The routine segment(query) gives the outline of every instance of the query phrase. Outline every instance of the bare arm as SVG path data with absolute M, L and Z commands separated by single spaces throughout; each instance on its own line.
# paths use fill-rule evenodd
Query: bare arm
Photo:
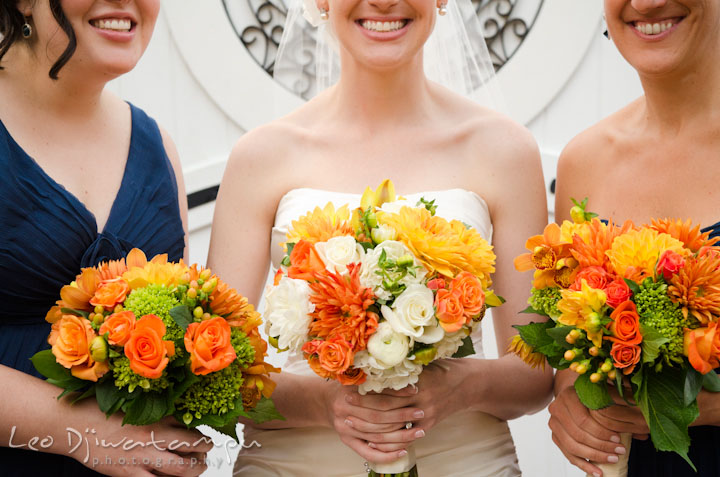
M 176 147 L 172 139 L 164 128 L 159 127 L 166 152 L 174 170 L 178 191 L 178 202 L 185 235 L 185 241 L 184 260 L 187 261 L 189 256 L 188 212 L 188 206 L 183 174 L 182 167 Z

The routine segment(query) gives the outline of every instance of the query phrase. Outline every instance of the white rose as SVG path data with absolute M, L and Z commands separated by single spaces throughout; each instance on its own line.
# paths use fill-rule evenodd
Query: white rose
M 347 264 L 361 262 L 364 252 L 362 246 L 359 245 L 353 237 L 347 236 L 332 237 L 326 242 L 320 242 L 315 244 L 315 248 L 329 271 L 340 273 L 347 273 Z
M 289 348 L 292 352 L 298 352 L 307 340 L 308 330 L 311 320 L 310 313 L 314 312 L 314 306 L 309 299 L 311 290 L 307 282 L 303 280 L 289 278 L 284 275 L 277 286 L 270 287 L 265 295 L 266 306 L 263 314 L 266 322 L 266 331 L 269 336 L 278 338 L 278 345 L 279 349 Z
M 414 339 L 422 338 L 425 333 L 425 328 L 437 328 L 437 320 L 434 313 L 434 299 L 432 291 L 422 284 L 410 284 L 405 291 L 397 297 L 393 304 L 392 309 L 384 304 L 381 308 L 382 315 L 396 331 Z M 433 343 L 432 339 L 436 337 L 436 332 L 428 329 L 428 335 L 423 338 L 431 340 L 422 342 Z
M 412 207 L 415 205 L 406 200 L 399 200 L 394 202 L 387 202 L 383 204 L 380 208 L 383 212 L 390 213 L 399 213 L 403 206 Z
M 360 281 L 363 286 L 372 289 L 377 297 L 384 300 L 389 300 L 392 295 L 383 288 L 383 277 L 379 274 L 380 268 L 378 263 L 383 250 L 387 259 L 395 261 L 407 255 L 413 256 L 410 250 L 401 242 L 392 240 L 388 240 L 381 243 L 374 248 L 367 251 L 363 258 L 360 276 Z M 412 284 L 420 284 L 423 280 L 427 272 L 425 268 L 413 257 L 413 263 L 417 268 L 414 277 L 409 273 L 404 276 L 399 282 L 408 286 Z M 391 280 L 396 279 L 399 275 L 393 276 L 396 272 L 392 272 L 389 277 Z
M 410 345 L 408 337 L 396 332 L 388 322 L 383 322 L 378 325 L 377 331 L 369 338 L 367 345 L 367 351 L 375 360 L 380 368 L 386 369 L 391 368 L 402 362 L 406 357 L 408 353 Z

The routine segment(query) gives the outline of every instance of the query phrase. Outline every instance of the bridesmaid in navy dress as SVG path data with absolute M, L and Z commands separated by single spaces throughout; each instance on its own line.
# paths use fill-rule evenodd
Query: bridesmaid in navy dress
M 168 423 L 144 427 L 122 426 L 120 417 L 106 419 L 91 399 L 72 406 L 67 399 L 57 400 L 59 389 L 40 380 L 28 358 L 46 347 L 50 326 L 44 319 L 63 285 L 72 281 L 81 268 L 122 257 L 135 246 L 150 256 L 167 252 L 170 260 L 180 260 L 185 253 L 187 208 L 177 153 L 170 139 L 146 113 L 103 90 L 108 81 L 132 69 L 148 44 L 159 9 L 159 0 L 91 1 L 23 0 L 3 2 L 0 8 L 0 134 L 0 368 L 0 474 L 12 476 L 56 475 L 69 476 L 106 474 L 111 475 L 198 475 L 206 467 L 201 463 L 210 445 L 204 442 L 170 451 L 165 448 L 173 440 L 195 444 L 202 436 Z M 129 450 L 102 444 L 130 441 L 144 443 Z
M 569 219 L 570 198 L 590 197 L 589 207 L 602 217 L 646 223 L 652 218 L 691 218 L 713 236 L 720 236 L 720 186 L 720 87 L 720 4 L 715 0 L 605 0 L 605 13 L 610 37 L 624 57 L 638 72 L 644 92 L 643 96 L 578 136 L 564 149 L 559 162 L 557 186 L 557 220 Z M 588 473 L 600 475 L 600 469 L 590 462 L 614 462 L 627 450 L 618 444 L 618 432 L 631 432 L 635 438 L 630 449 L 629 476 L 677 477 L 688 476 L 714 477 L 720 475 L 720 395 L 702 391 L 698 398 L 700 415 L 690 429 L 691 444 L 689 456 L 699 470 L 697 474 L 675 453 L 657 452 L 647 436 L 649 430 L 637 407 L 618 405 L 596 412 L 589 412 L 580 404 L 572 387 L 574 373 L 560 372 L 556 378 L 556 398 L 550 407 L 553 439 L 570 461 Z

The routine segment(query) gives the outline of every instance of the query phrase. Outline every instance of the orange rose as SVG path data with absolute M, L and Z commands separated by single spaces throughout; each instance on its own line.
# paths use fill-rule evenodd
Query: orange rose
M 642 336 L 639 329 L 640 325 L 639 318 L 635 304 L 632 301 L 628 300 L 618 305 L 609 317 L 613 320 L 608 326 L 613 335 L 605 338 L 611 341 L 637 345 L 642 341 Z
M 191 355 L 191 371 L 197 375 L 204 375 L 224 369 L 232 363 L 237 357 L 236 353 L 231 343 L 231 328 L 225 319 L 217 317 L 197 323 L 193 323 L 189 325 L 184 337 L 185 348 Z
M 367 377 L 366 373 L 362 370 L 358 368 L 350 367 L 342 374 L 338 374 L 336 377 L 339 383 L 343 385 L 357 385 L 361 384 L 365 382 Z
M 99 333 L 101 336 L 108 332 L 108 342 L 112 345 L 124 346 L 130 338 L 130 335 L 135 326 L 136 318 L 133 312 L 129 311 L 121 311 L 123 312 L 114 313 L 107 318 L 100 328 Z
M 454 292 L 456 289 L 460 296 L 460 302 L 462 306 L 468 323 L 474 317 L 478 316 L 483 310 L 485 302 L 485 295 L 480 280 L 474 275 L 468 272 L 461 272 L 451 281 L 450 289 Z
M 609 283 L 605 289 L 606 297 L 606 304 L 611 307 L 615 308 L 625 301 L 630 299 L 632 294 L 630 289 L 625 281 L 621 278 L 617 277 L 613 281 Z
M 322 342 L 318 348 L 318 357 L 320 365 L 329 372 L 336 374 L 342 374 L 352 365 L 353 359 L 352 346 L 343 337 L 334 337 Z
M 623 370 L 623 374 L 628 375 L 633 372 L 634 369 L 640 358 L 641 350 L 640 346 L 632 344 L 628 344 L 620 342 L 614 342 L 611 351 L 611 355 L 613 359 L 613 364 L 615 368 Z
M 129 290 L 129 285 L 123 278 L 119 277 L 114 279 L 103 281 L 95 291 L 94 295 L 89 301 L 92 306 L 102 306 L 109 310 L 114 308 L 118 304 L 124 301 Z
M 90 321 L 84 318 L 73 315 L 64 315 L 61 319 L 54 323 L 48 341 L 52 347 L 52 351 L 58 363 L 71 370 L 71 374 L 77 378 L 95 382 L 109 370 L 107 362 L 98 362 L 92 359 L 89 348 L 92 340 L 97 336 L 92 328 Z
M 431 290 L 437 290 L 446 288 L 446 284 L 445 279 L 440 277 L 437 277 L 427 282 L 426 286 Z
M 588 285 L 592 288 L 602 290 L 604 290 L 612 279 L 612 276 L 603 267 L 597 266 L 589 266 L 580 270 L 577 274 L 574 282 L 570 288 L 572 290 L 577 291 L 581 290 L 582 280 L 586 280 Z
M 162 341 L 166 331 L 165 325 L 160 318 L 151 314 L 144 316 L 135 322 L 135 326 L 124 348 L 125 355 L 129 358 L 131 370 L 137 374 L 150 379 L 158 379 L 169 362 L 168 356 L 174 355 L 174 343 L 170 341 Z
M 706 327 L 690 330 L 685 328 L 684 345 L 684 350 L 691 364 L 696 370 L 702 374 L 706 374 L 720 365 L 720 333 L 718 333 L 716 322 L 712 322 Z
M 289 258 L 292 265 L 287 269 L 288 277 L 295 279 L 300 279 L 308 281 L 315 281 L 313 273 L 325 270 L 325 265 L 312 243 L 304 240 L 301 240 L 294 246 Z
M 455 332 L 462 328 L 466 321 L 463 307 L 462 305 L 460 292 L 457 290 L 450 291 L 446 289 L 440 289 L 437 293 L 435 301 L 436 315 L 440 322 L 441 327 L 448 333 Z

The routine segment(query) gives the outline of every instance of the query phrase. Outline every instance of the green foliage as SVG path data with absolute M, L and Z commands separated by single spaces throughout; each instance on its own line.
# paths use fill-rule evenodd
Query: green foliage
M 112 360 L 111 368 L 114 376 L 114 383 L 117 388 L 126 388 L 128 392 L 132 392 L 137 388 L 141 389 L 147 392 L 159 392 L 167 388 L 170 384 L 167 372 L 167 368 L 163 372 L 160 378 L 154 379 L 147 378 L 135 373 L 130 367 L 130 360 L 125 356 Z
M 255 408 L 246 411 L 248 417 L 258 424 L 260 424 L 272 420 L 286 420 L 277 410 L 272 400 L 264 397 L 262 397 Z
M 589 373 L 584 374 L 579 375 L 575 382 L 574 387 L 580 400 L 587 408 L 595 410 L 604 408 L 613 404 L 613 400 L 610 396 L 605 380 L 597 383 L 591 383 Z
M 688 367 L 686 374 L 684 386 L 684 402 L 685 406 L 690 406 L 696 399 L 698 394 L 702 388 L 703 380 L 703 376 L 692 367 Z
M 435 199 L 434 199 L 430 201 L 426 200 L 423 196 L 419 200 L 416 205 L 418 207 L 424 207 L 430 212 L 431 216 L 435 215 L 437 209 L 437 205 L 435 203 Z
M 48 382 L 67 391 L 78 391 L 91 384 L 91 383 L 72 376 L 70 370 L 57 363 L 56 359 L 51 350 L 44 350 L 37 353 L 30 358 L 36 370 L 41 374 L 46 377 Z M 60 397 L 66 394 L 62 393 Z
M 557 305 L 561 298 L 561 291 L 559 287 L 545 287 L 547 288 L 537 289 L 533 288 L 528 302 L 532 308 L 539 314 L 551 317 L 555 320 L 562 314 L 557 307 Z
M 643 339 L 641 344 L 643 360 L 643 363 L 653 363 L 660 356 L 660 347 L 669 342 L 669 339 L 650 326 L 649 325 L 641 324 L 640 329 Z
M 166 416 L 171 415 L 174 410 L 172 403 L 167 393 L 157 393 L 151 392 L 125 403 L 122 408 L 125 413 L 122 424 L 142 425 L 146 425 L 154 423 Z
M 221 370 L 200 377 L 177 399 L 176 406 L 179 411 L 191 413 L 197 420 L 206 415 L 222 415 L 234 410 L 236 401 L 241 397 L 241 387 L 243 383 L 243 379 L 241 370 L 236 361 Z
M 702 386 L 706 390 L 713 392 L 720 392 L 720 379 L 714 370 L 713 370 L 703 376 Z
M 462 341 L 462 345 L 458 349 L 452 356 L 452 358 L 461 358 L 475 354 L 474 346 L 472 340 L 470 336 L 466 336 Z
M 189 307 L 185 305 L 178 305 L 169 310 L 169 314 L 176 324 L 184 331 L 186 331 L 188 327 L 193 321 L 193 317 Z
M 164 323 L 166 327 L 166 333 L 164 339 L 174 341 L 181 340 L 184 335 L 184 330 L 178 325 L 170 314 L 171 310 L 180 304 L 172 290 L 163 285 L 150 284 L 145 287 L 133 290 L 128 296 L 124 304 L 125 309 L 133 312 L 138 319 L 147 314 L 153 314 L 159 317 Z

